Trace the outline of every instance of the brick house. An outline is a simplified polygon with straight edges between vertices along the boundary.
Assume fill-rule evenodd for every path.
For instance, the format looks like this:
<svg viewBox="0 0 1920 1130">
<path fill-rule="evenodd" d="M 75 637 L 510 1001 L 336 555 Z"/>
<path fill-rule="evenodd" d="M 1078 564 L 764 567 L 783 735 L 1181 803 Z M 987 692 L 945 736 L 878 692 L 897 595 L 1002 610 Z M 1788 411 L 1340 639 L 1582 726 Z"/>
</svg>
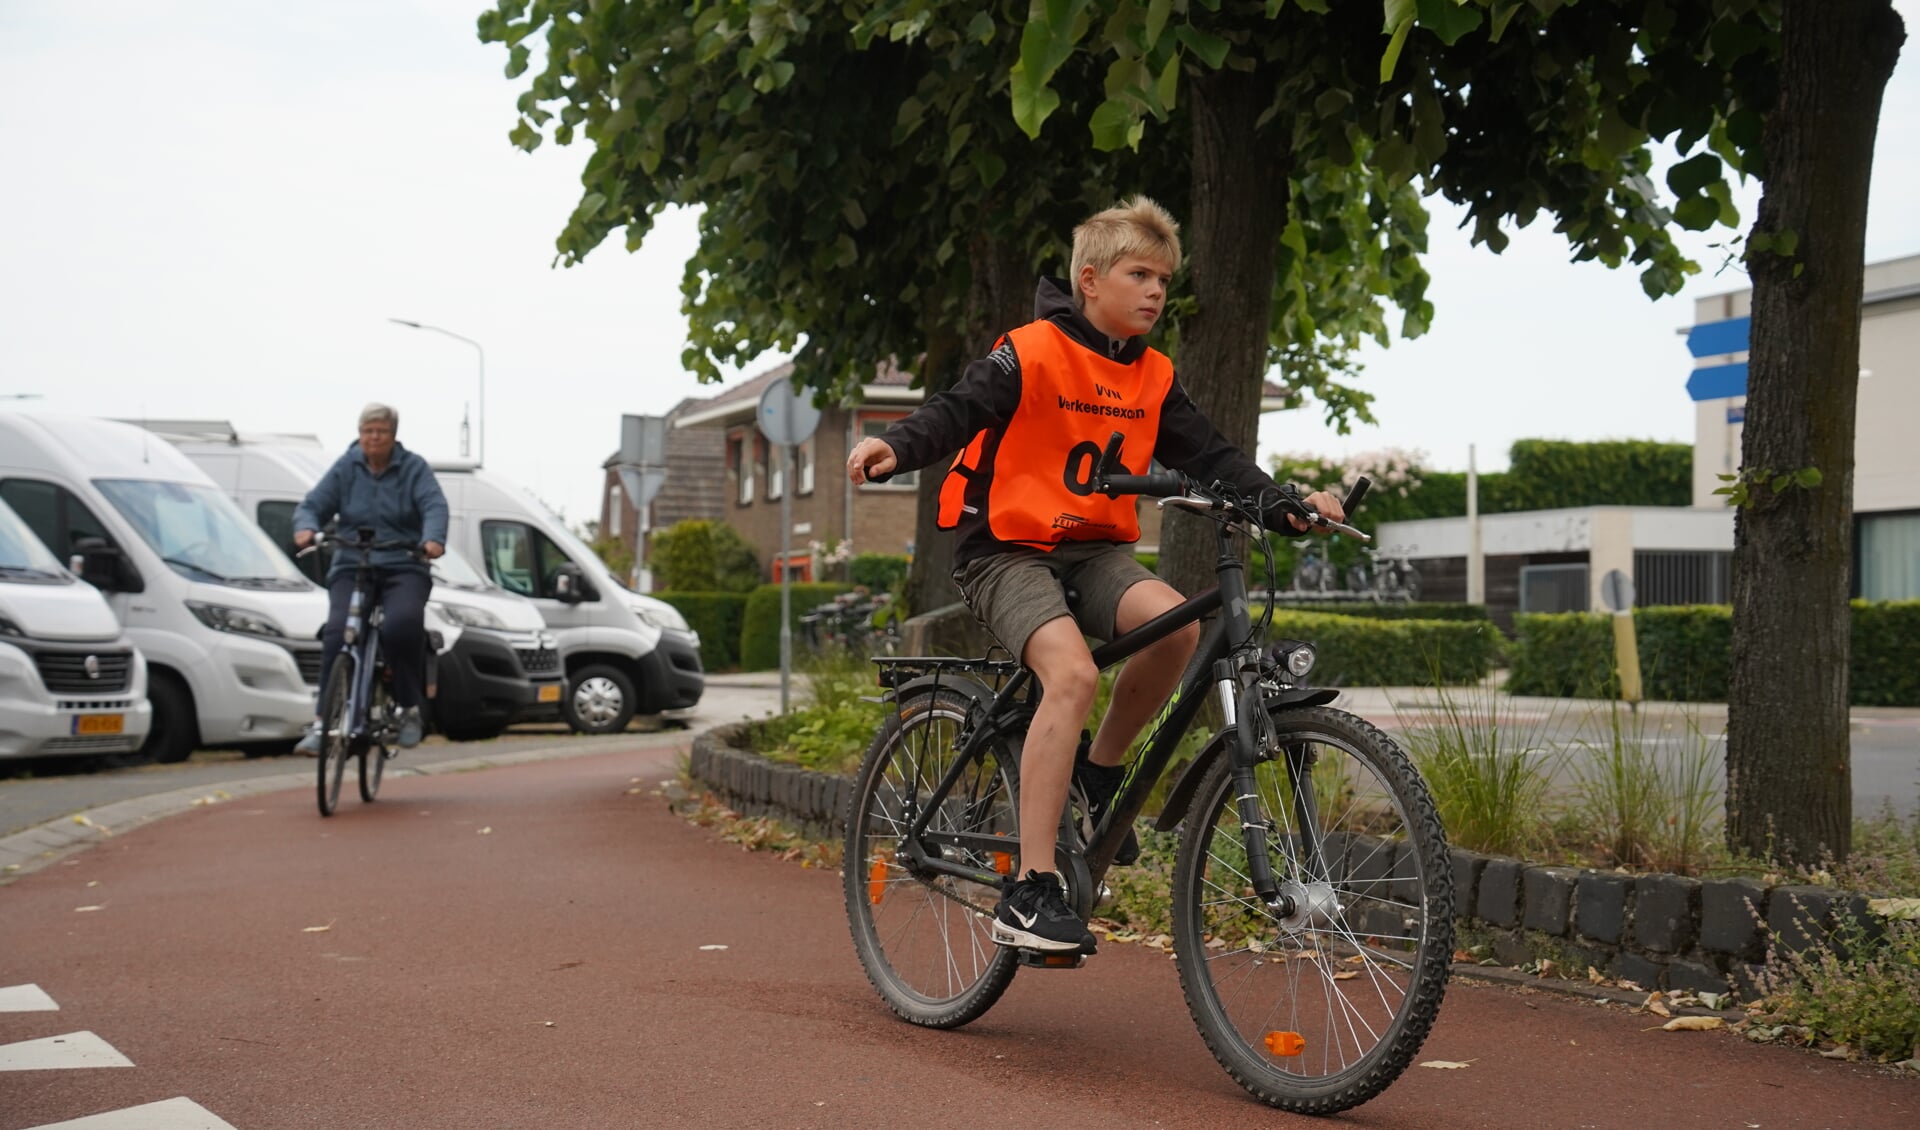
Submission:
<svg viewBox="0 0 1920 1130">
<path fill-rule="evenodd" d="M 858 405 L 825 407 L 813 438 L 795 449 L 789 565 L 791 580 L 837 580 L 832 567 L 815 561 L 814 542 L 827 549 L 848 538 L 854 553 L 911 554 L 915 525 L 919 475 L 940 473 L 938 466 L 897 476 L 885 484 L 851 485 L 843 471 L 848 453 L 859 438 L 876 435 L 920 404 L 923 391 L 910 386 L 915 376 L 888 362 L 878 366 Z M 774 382 L 791 378 L 792 366 L 784 363 L 707 399 L 683 401 L 668 417 L 669 478 L 653 504 L 650 528 L 657 529 L 688 517 L 711 518 L 732 524 L 755 549 L 771 579 L 779 556 L 781 497 L 786 488 L 778 451 L 760 433 L 754 419 L 761 394 Z M 609 461 L 603 493 L 603 530 L 637 544 L 630 531 L 639 526 L 630 503 L 621 500 L 619 480 Z M 1158 551 L 1159 509 L 1142 506 L 1140 552 Z M 1284 390 L 1267 381 L 1261 406 L 1262 413 L 1281 408 Z M 616 503 L 626 508 L 616 520 Z"/>
</svg>

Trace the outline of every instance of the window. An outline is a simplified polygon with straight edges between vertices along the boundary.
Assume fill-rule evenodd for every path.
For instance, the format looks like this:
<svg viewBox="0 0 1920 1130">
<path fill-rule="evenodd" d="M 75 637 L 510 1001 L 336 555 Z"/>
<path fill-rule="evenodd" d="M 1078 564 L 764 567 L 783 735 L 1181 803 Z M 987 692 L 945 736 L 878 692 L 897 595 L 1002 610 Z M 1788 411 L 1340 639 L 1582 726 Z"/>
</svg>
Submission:
<svg viewBox="0 0 1920 1130">
<path fill-rule="evenodd" d="M 815 437 L 809 436 L 807 440 L 795 448 L 796 471 L 796 495 L 811 495 L 814 490 L 815 456 Z"/>
<path fill-rule="evenodd" d="M 608 500 L 607 535 L 615 539 L 620 538 L 622 531 L 622 520 L 624 505 L 624 491 L 619 483 L 615 482 L 609 489 Z"/>
<path fill-rule="evenodd" d="M 785 560 L 786 579 L 792 583 L 809 583 L 813 581 L 812 554 L 797 554 Z M 775 554 L 773 565 L 773 583 L 779 583 L 781 579 L 780 574 L 781 559 Z"/>
<path fill-rule="evenodd" d="M 764 456 L 769 465 L 766 477 L 767 481 L 767 499 L 776 500 L 782 496 L 785 488 L 786 467 L 788 459 L 785 449 L 778 445 L 763 441 L 762 445 Z"/>
<path fill-rule="evenodd" d="M 1589 564 L 1556 564 L 1524 565 L 1519 572 L 1519 612 L 1584 612 L 1589 610 Z"/>
<path fill-rule="evenodd" d="M 570 563 L 570 559 L 562 548 L 544 534 L 523 523 L 500 521 L 482 522 L 482 540 L 485 570 L 488 576 L 502 587 L 523 596 L 558 599 L 557 579 L 562 567 Z M 585 600 L 597 599 L 590 585 L 585 591 Z"/>
<path fill-rule="evenodd" d="M 1723 604 L 1731 603 L 1731 551 L 1690 551 L 1644 550 L 1635 552 L 1633 577 L 1636 590 L 1636 605 L 1643 607 L 1668 605 Z"/>
<path fill-rule="evenodd" d="M 1920 513 L 1867 515 L 1859 517 L 1859 543 L 1858 562 L 1861 598 L 1869 600 L 1906 600 L 1920 598 Z"/>
<path fill-rule="evenodd" d="M 324 548 L 303 558 L 297 556 L 298 550 L 293 541 L 293 517 L 298 505 L 291 501 L 270 500 L 259 503 L 256 512 L 256 522 L 275 544 L 293 560 L 296 567 L 311 580 L 322 584 L 332 555 L 331 548 Z"/>
<path fill-rule="evenodd" d="M 10 479 L 0 484 L 0 494 L 52 552 L 64 562 L 74 551 L 77 540 L 89 537 L 98 538 L 112 545 L 117 544 L 104 527 L 78 498 L 66 489 L 52 483 L 25 479 Z"/>
<path fill-rule="evenodd" d="M 753 502 L 755 489 L 753 462 L 749 457 L 750 434 L 743 430 L 729 434 L 727 442 L 727 459 L 728 473 L 735 483 L 735 497 L 738 504 L 744 506 Z"/>
<path fill-rule="evenodd" d="M 892 422 L 894 418 L 886 417 L 878 418 L 868 416 L 860 418 L 859 439 L 881 436 Z M 918 470 L 895 474 L 883 484 L 870 484 L 871 489 L 904 488 L 915 488 L 918 484 Z"/>
</svg>

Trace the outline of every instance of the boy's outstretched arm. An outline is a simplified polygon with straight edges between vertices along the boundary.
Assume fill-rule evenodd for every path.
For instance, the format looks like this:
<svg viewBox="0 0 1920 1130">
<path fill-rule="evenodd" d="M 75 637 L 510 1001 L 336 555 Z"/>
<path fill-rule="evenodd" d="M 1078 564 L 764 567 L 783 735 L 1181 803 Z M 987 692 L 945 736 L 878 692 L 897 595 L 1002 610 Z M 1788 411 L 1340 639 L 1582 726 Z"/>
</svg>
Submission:
<svg viewBox="0 0 1920 1130">
<path fill-rule="evenodd" d="M 1021 390 L 1019 362 L 1010 343 L 1003 343 L 988 356 L 970 363 L 955 386 L 930 398 L 910 414 L 894 422 L 881 436 L 862 439 L 849 454 L 848 473 L 853 484 L 883 480 L 892 474 L 920 469 L 959 449 L 984 429 L 1004 426 L 1019 405 Z"/>
<path fill-rule="evenodd" d="M 1342 503 L 1328 492 L 1321 491 L 1302 496 L 1292 484 L 1278 483 L 1243 451 L 1225 439 L 1197 407 L 1176 379 L 1163 402 L 1160 429 L 1153 457 L 1162 464 L 1204 480 L 1223 480 L 1236 486 L 1247 498 L 1259 498 L 1263 492 L 1278 489 L 1334 521 L 1346 521 Z M 1279 529 L 1278 519 L 1283 515 L 1293 531 L 1306 532 L 1307 523 L 1291 512 L 1270 510 L 1263 523 L 1270 529 Z"/>
</svg>

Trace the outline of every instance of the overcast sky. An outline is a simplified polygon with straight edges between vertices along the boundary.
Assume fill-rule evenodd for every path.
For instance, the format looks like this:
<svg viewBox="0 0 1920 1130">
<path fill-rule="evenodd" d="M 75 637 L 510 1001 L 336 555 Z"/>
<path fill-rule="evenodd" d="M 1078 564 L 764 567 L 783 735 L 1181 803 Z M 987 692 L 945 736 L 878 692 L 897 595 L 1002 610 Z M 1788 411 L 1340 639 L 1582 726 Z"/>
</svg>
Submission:
<svg viewBox="0 0 1920 1130">
<path fill-rule="evenodd" d="M 431 457 L 457 457 L 462 407 L 478 412 L 476 351 L 458 341 L 390 324 L 392 316 L 431 323 L 483 343 L 486 363 L 485 459 L 579 521 L 597 516 L 601 461 L 617 446 L 620 413 L 662 413 L 686 395 L 711 395 L 678 366 L 686 330 L 677 283 L 696 240 L 690 215 L 668 216 L 636 255 L 610 241 L 581 268 L 552 269 L 553 238 L 578 199 L 583 145 L 522 154 L 505 141 L 520 84 L 503 78 L 504 51 L 475 39 L 476 0 L 331 0 L 327 3 L 0 0 L 0 394 L 40 394 L 15 407 L 103 415 L 229 419 L 245 430 L 308 432 L 344 449 L 362 403 L 382 399 L 402 412 L 401 441 Z M 1427 337 L 1363 355 L 1381 424 L 1338 437 L 1309 412 L 1271 415 L 1261 427 L 1261 453 L 1422 449 L 1433 467 L 1463 469 L 1472 442 L 1483 470 L 1503 467 L 1508 444 L 1522 437 L 1692 439 L 1693 414 L 1683 386 L 1691 363 L 1676 329 L 1692 322 L 1692 298 L 1745 287 L 1701 236 L 1685 243 L 1706 268 L 1680 298 L 1648 302 L 1633 271 L 1568 264 L 1564 241 L 1539 221 L 1499 256 L 1470 247 L 1454 213 L 1436 200 L 1429 265 L 1437 317 Z M 1868 261 L 1920 253 L 1920 212 L 1911 203 L 1920 174 L 1920 0 L 1896 0 L 1910 27 L 1906 57 L 1888 89 L 1880 130 L 1867 247 Z M 1739 194 L 1749 223 L 1757 186 Z"/>
</svg>

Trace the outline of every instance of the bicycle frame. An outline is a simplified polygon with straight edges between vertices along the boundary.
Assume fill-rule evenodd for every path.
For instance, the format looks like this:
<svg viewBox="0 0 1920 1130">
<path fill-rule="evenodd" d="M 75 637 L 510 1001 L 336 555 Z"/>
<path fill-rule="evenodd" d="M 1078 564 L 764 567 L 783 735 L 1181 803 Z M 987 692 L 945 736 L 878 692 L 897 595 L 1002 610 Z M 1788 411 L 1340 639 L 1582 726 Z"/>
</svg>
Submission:
<svg viewBox="0 0 1920 1130">
<path fill-rule="evenodd" d="M 1228 746 L 1235 760 L 1244 819 L 1249 829 L 1266 828 L 1252 797 L 1251 777 L 1255 755 L 1250 729 L 1235 726 L 1243 707 L 1263 708 L 1258 691 L 1260 646 L 1254 639 L 1244 561 L 1234 551 L 1232 526 L 1222 522 L 1219 531 L 1218 584 L 1092 651 L 1096 667 L 1105 670 L 1216 611 L 1220 613 L 1205 629 L 1181 681 L 1153 724 L 1144 751 L 1135 759 L 1083 856 L 1091 880 L 1097 885 L 1211 690 L 1218 696 L 1223 712 L 1222 734 L 1234 729 L 1238 737 Z M 996 694 L 920 812 L 914 814 L 902 849 L 913 867 L 986 885 L 998 884 L 1002 876 L 946 857 L 938 848 L 950 847 L 977 854 L 1017 852 L 1018 838 L 965 832 L 930 832 L 927 825 L 965 771 L 997 735 L 1023 733 L 1036 701 L 1029 690 L 1035 676 L 1021 666 Z M 1280 899 L 1276 882 L 1267 870 L 1264 850 L 1250 859 L 1256 890 L 1271 902 Z M 974 662 L 928 658 L 874 661 L 931 668 L 936 689 L 940 670 Z M 1311 790 L 1295 789 L 1296 800 L 1305 802 L 1311 816 Z"/>
</svg>

